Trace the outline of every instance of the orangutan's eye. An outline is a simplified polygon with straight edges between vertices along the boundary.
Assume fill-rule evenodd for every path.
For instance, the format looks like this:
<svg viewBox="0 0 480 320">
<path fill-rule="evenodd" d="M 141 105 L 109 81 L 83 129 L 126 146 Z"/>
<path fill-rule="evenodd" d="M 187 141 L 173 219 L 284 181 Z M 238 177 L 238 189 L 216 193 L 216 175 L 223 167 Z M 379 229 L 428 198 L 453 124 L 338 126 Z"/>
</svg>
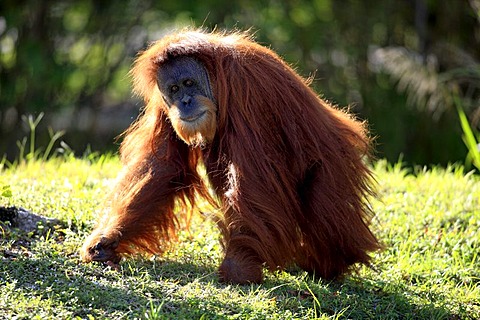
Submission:
<svg viewBox="0 0 480 320">
<path fill-rule="evenodd" d="M 183 83 L 186 87 L 190 87 L 193 86 L 194 82 L 193 80 L 189 79 L 185 80 Z"/>
</svg>

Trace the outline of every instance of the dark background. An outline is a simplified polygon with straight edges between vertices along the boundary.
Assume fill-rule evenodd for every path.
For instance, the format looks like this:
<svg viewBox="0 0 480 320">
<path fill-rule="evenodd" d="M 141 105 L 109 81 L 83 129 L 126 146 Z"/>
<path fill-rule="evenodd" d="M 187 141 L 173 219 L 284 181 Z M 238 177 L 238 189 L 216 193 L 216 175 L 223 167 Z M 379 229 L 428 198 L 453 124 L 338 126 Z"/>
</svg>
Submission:
<svg viewBox="0 0 480 320">
<path fill-rule="evenodd" d="M 19 147 L 17 142 L 28 136 L 28 128 L 22 118 L 45 114 L 36 131 L 36 147 L 44 146 L 49 142 L 48 126 L 55 131 L 66 130 L 61 139 L 80 155 L 86 150 L 102 151 L 116 150 L 115 136 L 122 132 L 137 115 L 143 103 L 131 94 L 128 72 L 137 51 L 168 32 L 186 26 L 223 29 L 252 30 L 258 42 L 276 51 L 305 77 L 314 76 L 314 87 L 324 98 L 341 106 L 349 106 L 360 118 L 368 120 L 373 135 L 377 137 L 377 156 L 395 163 L 400 157 L 409 165 L 464 163 L 467 151 L 463 141 L 455 103 L 465 110 L 474 128 L 478 129 L 480 114 L 480 14 L 480 0 L 388 0 L 383 1 L 353 0 L 336 1 L 332 0 L 265 0 L 223 1 L 217 0 L 163 1 L 93 1 L 87 0 L 55 1 L 43 0 L 33 1 L 1 0 L 0 5 L 0 155 L 6 154 L 9 160 L 18 157 Z"/>
</svg>

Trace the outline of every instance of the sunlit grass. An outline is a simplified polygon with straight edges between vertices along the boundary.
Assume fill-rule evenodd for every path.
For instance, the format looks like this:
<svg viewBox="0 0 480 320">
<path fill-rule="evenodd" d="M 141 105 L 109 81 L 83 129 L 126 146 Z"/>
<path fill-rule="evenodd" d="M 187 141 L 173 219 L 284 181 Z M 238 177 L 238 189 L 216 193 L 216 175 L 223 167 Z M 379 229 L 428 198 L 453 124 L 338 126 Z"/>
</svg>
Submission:
<svg viewBox="0 0 480 320">
<path fill-rule="evenodd" d="M 0 177 L 0 205 L 22 207 L 39 214 L 60 219 L 66 224 L 63 228 L 41 235 L 26 235 L 4 228 L 0 230 L 0 247 L 3 253 L 0 269 L 0 318 L 21 318 L 56 319 L 62 318 L 231 319 L 334 319 L 341 318 L 364 319 L 472 319 L 480 317 L 480 233 L 480 182 L 478 177 L 466 172 L 460 167 L 406 170 L 399 164 L 390 167 L 383 161 L 376 165 L 378 197 L 370 200 L 375 212 L 374 229 L 386 246 L 385 251 L 376 254 L 372 268 L 362 267 L 357 274 L 350 275 L 342 282 L 326 282 L 310 277 L 302 271 L 267 273 L 265 284 L 241 286 L 220 284 L 215 271 L 222 256 L 214 223 L 198 217 L 194 219 L 190 230 L 181 232 L 179 241 L 165 256 L 152 259 L 132 259 L 122 262 L 119 272 L 100 265 L 79 263 L 78 249 L 100 213 L 102 202 L 120 168 L 118 158 L 111 156 L 92 156 L 88 159 L 76 159 L 72 155 L 46 161 L 30 160 L 2 170 Z"/>
</svg>

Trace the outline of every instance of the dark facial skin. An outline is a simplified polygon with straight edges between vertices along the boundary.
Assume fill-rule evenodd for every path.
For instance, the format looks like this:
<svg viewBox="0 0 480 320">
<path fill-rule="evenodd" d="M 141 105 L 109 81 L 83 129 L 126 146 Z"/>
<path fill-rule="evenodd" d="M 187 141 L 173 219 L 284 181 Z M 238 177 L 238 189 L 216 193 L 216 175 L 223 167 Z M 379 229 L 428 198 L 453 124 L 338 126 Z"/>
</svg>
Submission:
<svg viewBox="0 0 480 320">
<path fill-rule="evenodd" d="M 178 116 L 180 120 L 190 123 L 202 118 L 205 113 L 204 109 L 197 99 L 198 96 L 206 97 L 213 101 L 213 96 L 211 91 L 207 72 L 203 66 L 196 59 L 189 57 L 179 57 L 165 63 L 159 69 L 157 76 L 158 87 L 160 90 L 165 101 L 170 108 L 175 107 L 178 109 Z"/>
</svg>

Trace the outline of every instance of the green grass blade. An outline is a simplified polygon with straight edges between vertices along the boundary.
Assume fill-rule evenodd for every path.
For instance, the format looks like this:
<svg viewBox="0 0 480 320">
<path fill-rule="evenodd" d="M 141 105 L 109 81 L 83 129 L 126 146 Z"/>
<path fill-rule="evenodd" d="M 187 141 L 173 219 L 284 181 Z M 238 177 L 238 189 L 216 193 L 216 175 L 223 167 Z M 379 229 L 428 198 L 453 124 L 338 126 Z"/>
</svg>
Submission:
<svg viewBox="0 0 480 320">
<path fill-rule="evenodd" d="M 459 116 L 460 122 L 464 135 L 464 141 L 469 151 L 469 157 L 471 157 L 473 163 L 480 171 L 480 154 L 479 145 L 477 141 L 463 109 L 459 105 L 457 101 L 457 111 Z"/>
</svg>

